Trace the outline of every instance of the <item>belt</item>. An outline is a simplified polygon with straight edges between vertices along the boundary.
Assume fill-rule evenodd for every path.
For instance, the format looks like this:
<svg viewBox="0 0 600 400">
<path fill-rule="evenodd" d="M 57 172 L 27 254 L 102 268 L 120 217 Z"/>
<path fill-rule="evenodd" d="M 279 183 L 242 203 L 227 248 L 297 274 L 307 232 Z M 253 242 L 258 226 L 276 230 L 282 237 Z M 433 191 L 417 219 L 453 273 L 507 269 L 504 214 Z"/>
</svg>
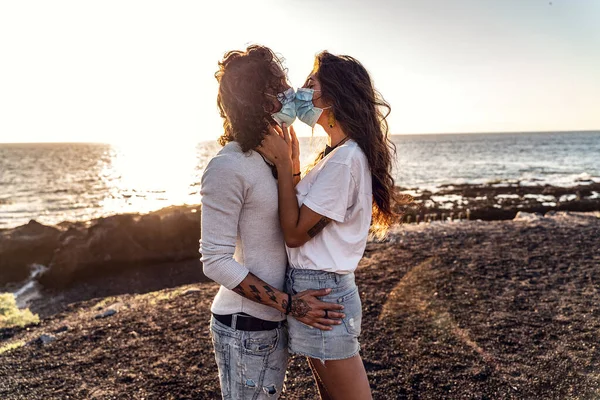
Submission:
<svg viewBox="0 0 600 400">
<path fill-rule="evenodd" d="M 267 321 L 245 314 L 235 314 L 223 315 L 213 314 L 214 318 L 221 323 L 236 330 L 247 331 L 264 331 L 277 329 L 281 327 L 284 321 L 275 322 L 277 321 Z M 234 316 L 236 317 L 234 325 Z"/>
</svg>

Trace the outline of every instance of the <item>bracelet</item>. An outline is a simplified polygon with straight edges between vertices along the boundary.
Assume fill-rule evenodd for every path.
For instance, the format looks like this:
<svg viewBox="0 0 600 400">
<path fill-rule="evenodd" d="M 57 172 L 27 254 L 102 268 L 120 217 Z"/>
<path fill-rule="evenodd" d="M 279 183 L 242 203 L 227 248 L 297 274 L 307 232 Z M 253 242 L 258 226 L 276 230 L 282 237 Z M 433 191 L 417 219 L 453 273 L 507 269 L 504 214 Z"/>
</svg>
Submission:
<svg viewBox="0 0 600 400">
<path fill-rule="evenodd" d="M 301 172 L 299 172 L 292 175 L 294 176 L 292 177 L 301 176 Z"/>
<path fill-rule="evenodd" d="M 291 311 L 292 303 L 292 296 L 289 292 L 288 295 L 288 302 L 286 308 L 285 315 L 289 315 Z"/>
</svg>

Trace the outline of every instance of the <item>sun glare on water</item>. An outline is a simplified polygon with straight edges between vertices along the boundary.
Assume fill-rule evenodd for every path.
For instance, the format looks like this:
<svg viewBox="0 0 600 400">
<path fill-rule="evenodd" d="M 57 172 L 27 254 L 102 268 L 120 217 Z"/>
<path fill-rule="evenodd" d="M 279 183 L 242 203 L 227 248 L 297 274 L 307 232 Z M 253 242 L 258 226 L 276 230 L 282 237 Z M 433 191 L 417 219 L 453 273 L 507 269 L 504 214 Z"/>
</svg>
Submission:
<svg viewBox="0 0 600 400">
<path fill-rule="evenodd" d="M 199 143 L 188 139 L 168 142 L 149 141 L 125 141 L 111 145 L 99 162 L 99 188 L 103 195 L 97 200 L 95 210 L 88 218 L 124 213 L 146 213 L 174 205 L 195 205 L 201 202 L 200 189 L 201 177 L 210 159 L 217 154 L 221 147 L 216 140 L 205 141 Z M 304 167 L 313 160 L 317 151 L 324 147 L 325 139 L 320 129 L 315 129 L 315 136 L 311 138 L 301 137 L 301 162 Z M 298 131 L 305 133 L 306 129 Z M 310 127 L 307 134 L 311 134 Z"/>
<path fill-rule="evenodd" d="M 172 205 L 191 204 L 200 203 L 199 186 L 201 171 L 205 166 L 199 163 L 196 145 L 187 143 L 132 143 L 128 144 L 114 145 L 100 175 L 107 188 L 107 196 L 100 204 L 106 214 L 133 212 L 145 213 Z"/>
</svg>

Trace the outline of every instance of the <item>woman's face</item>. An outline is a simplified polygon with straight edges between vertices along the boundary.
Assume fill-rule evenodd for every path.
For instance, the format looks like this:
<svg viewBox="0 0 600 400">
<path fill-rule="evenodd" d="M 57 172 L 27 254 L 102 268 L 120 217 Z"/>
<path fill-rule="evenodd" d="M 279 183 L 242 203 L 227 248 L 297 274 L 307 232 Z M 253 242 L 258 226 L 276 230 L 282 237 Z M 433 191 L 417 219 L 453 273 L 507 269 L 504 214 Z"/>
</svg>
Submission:
<svg viewBox="0 0 600 400">
<path fill-rule="evenodd" d="M 321 93 L 321 85 L 319 81 L 314 72 L 308 77 L 308 78 L 304 86 L 302 87 L 306 88 L 313 89 L 313 104 L 315 107 L 322 108 L 329 107 L 322 98 Z M 328 117 L 328 110 L 326 109 L 320 116 L 316 123 L 324 127 L 326 126 Z"/>
</svg>

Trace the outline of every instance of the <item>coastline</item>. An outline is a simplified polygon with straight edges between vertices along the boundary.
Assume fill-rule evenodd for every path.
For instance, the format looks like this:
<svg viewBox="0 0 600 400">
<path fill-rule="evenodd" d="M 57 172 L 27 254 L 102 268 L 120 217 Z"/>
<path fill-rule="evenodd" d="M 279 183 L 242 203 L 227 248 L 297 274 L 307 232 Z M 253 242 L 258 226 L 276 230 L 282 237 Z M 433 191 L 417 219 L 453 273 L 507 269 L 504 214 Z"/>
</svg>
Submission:
<svg viewBox="0 0 600 400">
<path fill-rule="evenodd" d="M 56 225 L 64 221 L 86 221 L 119 213 L 151 212 L 174 204 L 198 204 L 202 200 L 199 192 L 201 176 L 208 162 L 220 149 L 217 141 L 163 148 L 153 148 L 151 152 L 141 149 L 105 144 L 32 144 L 4 147 L 0 146 L 3 191 L 0 195 L 0 228 L 6 229 L 24 225 L 31 219 L 46 225 Z M 600 182 L 600 164 L 597 155 L 600 151 L 600 132 L 536 133 L 417 135 L 391 135 L 391 141 L 398 148 L 392 173 L 397 185 L 437 192 L 445 190 L 448 185 L 467 186 L 531 185 L 574 186 Z M 325 137 L 301 138 L 302 165 L 309 165 L 317 152 L 325 146 Z M 40 186 L 39 181 L 48 183 Z"/>
<path fill-rule="evenodd" d="M 494 183 L 482 185 L 466 184 L 451 184 L 441 186 L 438 191 L 420 190 L 404 188 L 399 188 L 400 192 L 411 194 L 415 199 L 415 204 L 407 208 L 403 222 L 408 223 L 442 220 L 466 219 L 491 221 L 498 220 L 511 220 L 520 212 L 537 213 L 544 214 L 551 211 L 562 211 L 591 212 L 600 210 L 600 183 L 592 181 L 582 182 L 577 185 L 568 187 L 545 185 L 522 185 L 516 181 Z"/>
<path fill-rule="evenodd" d="M 172 206 L 146 214 L 120 214 L 88 221 L 62 222 L 54 226 L 46 226 L 32 220 L 28 224 L 12 229 L 0 229 L 0 292 L 21 292 L 25 285 L 38 285 L 23 295 L 20 302 L 22 306 L 29 305 L 41 289 L 62 291 L 75 284 L 94 284 L 100 279 L 113 279 L 113 283 L 107 286 L 115 287 L 119 275 L 122 280 L 128 280 L 127 276 L 144 275 L 148 287 L 160 289 L 160 282 L 151 283 L 153 277 L 161 277 L 161 270 L 185 270 L 181 277 L 172 281 L 171 286 L 203 279 L 201 268 L 189 266 L 199 262 L 198 243 L 200 236 L 201 206 L 193 206 Z M 580 212 L 600 211 L 600 183 L 587 182 L 571 187 L 521 185 L 517 182 L 485 185 L 446 185 L 436 192 L 397 188 L 400 192 L 414 195 L 414 203 L 402 209 L 404 226 L 439 221 L 447 222 L 457 220 L 512 220 L 520 212 L 544 214 L 563 211 Z M 136 290 L 143 290 L 141 283 Z"/>
</svg>

